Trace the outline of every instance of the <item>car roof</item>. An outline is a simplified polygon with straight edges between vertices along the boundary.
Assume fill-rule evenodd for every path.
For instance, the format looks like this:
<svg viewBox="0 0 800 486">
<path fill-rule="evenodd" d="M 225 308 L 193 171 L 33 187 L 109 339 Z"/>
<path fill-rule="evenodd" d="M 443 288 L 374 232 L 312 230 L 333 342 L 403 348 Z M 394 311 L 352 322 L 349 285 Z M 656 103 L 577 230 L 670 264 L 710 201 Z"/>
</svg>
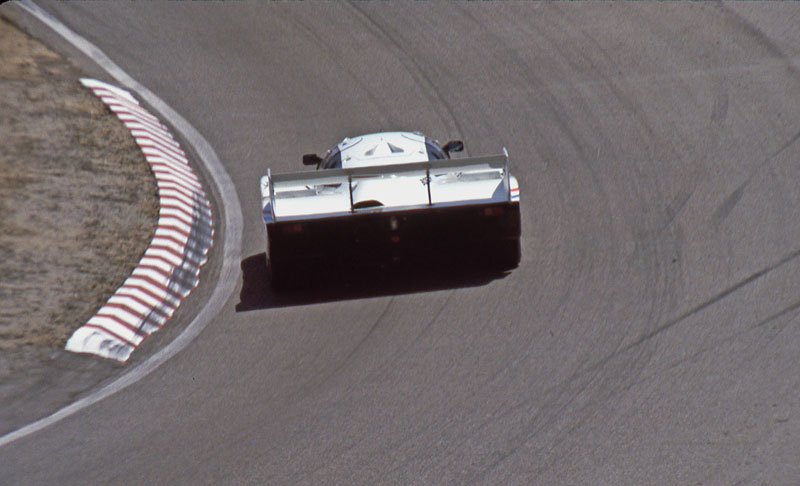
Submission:
<svg viewBox="0 0 800 486">
<path fill-rule="evenodd" d="M 353 138 L 346 138 L 336 146 L 341 152 L 342 167 L 347 168 L 417 162 L 428 161 L 429 157 L 426 148 L 426 141 L 425 136 L 418 132 L 382 132 L 358 136 Z"/>
</svg>

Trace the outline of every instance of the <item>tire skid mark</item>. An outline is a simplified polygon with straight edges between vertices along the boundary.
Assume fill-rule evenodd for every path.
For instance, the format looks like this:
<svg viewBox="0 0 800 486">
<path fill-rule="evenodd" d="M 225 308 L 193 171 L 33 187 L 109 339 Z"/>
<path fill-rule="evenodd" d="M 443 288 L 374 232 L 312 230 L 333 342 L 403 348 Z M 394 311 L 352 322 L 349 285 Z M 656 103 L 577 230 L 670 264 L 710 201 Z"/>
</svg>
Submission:
<svg viewBox="0 0 800 486">
<path fill-rule="evenodd" d="M 198 285 L 200 268 L 206 263 L 208 252 L 212 245 L 214 232 L 211 205 L 197 176 L 189 165 L 185 153 L 164 124 L 158 118 L 151 114 L 128 92 L 97 80 L 82 78 L 81 83 L 99 97 L 130 131 L 151 168 L 157 182 L 160 206 L 158 223 L 152 240 L 140 261 L 122 285 L 84 326 L 75 331 L 65 346 L 68 351 L 91 354 L 124 362 L 145 338 L 162 327 L 192 290 Z"/>
</svg>

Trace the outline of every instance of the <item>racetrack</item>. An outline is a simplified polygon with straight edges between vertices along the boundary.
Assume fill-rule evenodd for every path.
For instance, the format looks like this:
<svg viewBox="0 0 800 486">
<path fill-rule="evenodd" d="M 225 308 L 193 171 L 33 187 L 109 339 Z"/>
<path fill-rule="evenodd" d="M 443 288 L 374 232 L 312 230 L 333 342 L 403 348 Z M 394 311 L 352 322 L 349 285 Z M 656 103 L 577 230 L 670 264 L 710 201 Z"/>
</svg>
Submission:
<svg viewBox="0 0 800 486">
<path fill-rule="evenodd" d="M 794 484 L 800 476 L 800 221 L 800 162 L 800 4 L 696 4 L 315 4 L 53 4 L 42 6 L 91 42 L 193 124 L 212 144 L 234 181 L 244 213 L 243 284 L 193 343 L 140 382 L 44 430 L 0 448 L 1 482 L 13 484 L 197 483 L 258 484 Z M 323 151 L 344 136 L 377 130 L 418 129 L 440 139 L 463 138 L 469 155 L 488 155 L 507 147 L 522 192 L 523 262 L 505 278 L 467 273 L 278 297 L 258 285 L 264 238 L 257 181 L 266 169 L 298 171 L 302 153 Z"/>
</svg>

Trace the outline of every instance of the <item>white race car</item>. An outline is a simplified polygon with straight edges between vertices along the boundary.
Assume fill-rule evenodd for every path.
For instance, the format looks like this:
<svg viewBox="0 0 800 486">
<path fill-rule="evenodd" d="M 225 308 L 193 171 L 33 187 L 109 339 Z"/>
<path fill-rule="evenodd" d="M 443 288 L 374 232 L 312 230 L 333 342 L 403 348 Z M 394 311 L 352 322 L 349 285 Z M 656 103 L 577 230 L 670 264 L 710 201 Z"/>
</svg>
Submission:
<svg viewBox="0 0 800 486">
<path fill-rule="evenodd" d="M 418 132 L 385 132 L 346 138 L 322 158 L 314 154 L 303 155 L 303 165 L 315 165 L 318 171 L 287 174 L 268 174 L 261 178 L 262 212 L 267 231 L 267 253 L 272 287 L 277 290 L 302 285 L 311 270 L 323 269 L 334 262 L 345 262 L 347 266 L 418 258 L 427 261 L 448 256 L 469 254 L 503 269 L 517 267 L 520 257 L 520 218 L 518 181 L 509 173 L 508 154 L 487 157 L 450 159 L 450 153 L 464 150 L 462 141 L 451 141 L 443 146 Z"/>
</svg>

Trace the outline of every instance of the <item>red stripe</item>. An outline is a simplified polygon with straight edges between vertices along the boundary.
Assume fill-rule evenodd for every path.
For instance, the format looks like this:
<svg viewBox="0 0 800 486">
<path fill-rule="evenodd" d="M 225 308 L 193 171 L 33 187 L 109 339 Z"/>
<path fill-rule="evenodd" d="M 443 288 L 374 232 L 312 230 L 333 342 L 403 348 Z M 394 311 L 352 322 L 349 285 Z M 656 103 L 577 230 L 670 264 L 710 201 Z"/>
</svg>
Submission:
<svg viewBox="0 0 800 486">
<path fill-rule="evenodd" d="M 164 182 L 169 182 L 182 187 L 183 189 L 192 193 L 199 193 L 203 192 L 202 185 L 198 182 L 175 171 L 163 163 L 156 161 L 147 161 L 151 166 L 151 170 L 157 179 L 159 179 Z"/>
<path fill-rule="evenodd" d="M 180 253 L 175 250 L 171 247 L 164 245 L 150 245 L 147 250 L 159 250 L 166 251 L 174 255 L 176 258 L 181 259 L 183 258 L 183 254 Z"/>
<path fill-rule="evenodd" d="M 101 97 L 101 99 L 114 111 L 118 110 L 142 117 L 155 123 L 156 122 L 160 123 L 159 119 L 146 111 L 139 105 L 132 104 L 123 102 L 121 99 L 115 97 L 112 99 L 107 99 L 108 97 Z"/>
<path fill-rule="evenodd" d="M 148 249 L 152 248 L 155 249 L 161 249 L 169 252 L 175 255 L 182 260 L 185 258 L 196 266 L 200 266 L 201 259 L 186 253 L 182 254 L 177 252 L 173 249 L 164 245 L 151 245 Z M 158 237 L 161 238 L 161 236 Z"/>
<path fill-rule="evenodd" d="M 177 268 L 177 266 L 165 258 L 159 255 L 149 255 L 145 254 L 144 258 L 152 259 L 156 259 L 161 261 L 165 263 L 174 268 Z"/>
<path fill-rule="evenodd" d="M 200 199 L 196 201 L 187 197 L 181 193 L 177 194 L 163 194 L 163 191 L 175 190 L 171 188 L 159 188 L 159 197 L 163 200 L 169 200 L 173 201 L 173 204 L 183 205 L 187 206 L 183 210 L 188 214 L 194 215 L 195 211 L 199 211 L 209 219 L 212 217 L 212 213 L 208 205 L 207 201 Z M 201 203 L 196 206 L 195 202 Z"/>
<path fill-rule="evenodd" d="M 139 318 L 142 319 L 146 316 L 139 311 L 131 308 L 125 304 L 119 303 L 106 303 L 101 310 L 107 308 L 116 308 L 124 310 L 129 313 L 130 313 Z M 99 312 L 97 315 L 101 315 Z"/>
<path fill-rule="evenodd" d="M 134 294 L 126 292 L 121 292 L 118 290 L 114 295 L 114 297 L 120 297 L 129 298 L 137 302 L 141 305 L 149 309 L 150 312 L 155 312 L 168 319 L 170 316 L 164 311 L 146 302 Z M 106 307 L 113 304 L 107 302 Z M 160 299 L 155 299 L 160 302 Z M 113 305 L 117 305 L 116 303 Z M 123 305 L 125 304 L 118 304 Z"/>
<path fill-rule="evenodd" d="M 163 130 L 158 131 L 151 129 L 148 125 L 141 124 L 141 127 L 128 127 L 132 135 L 136 138 L 142 138 L 151 139 L 183 153 L 182 149 L 178 143 L 169 135 L 169 133 Z M 134 133 L 134 131 L 138 132 L 138 135 Z"/>
<path fill-rule="evenodd" d="M 140 321 L 141 320 L 143 324 L 148 314 L 144 314 L 122 303 L 107 303 L 103 306 L 106 307 L 117 308 L 134 315 L 139 317 Z M 163 327 L 163 325 L 153 322 L 147 324 L 155 326 L 159 328 Z M 151 333 L 147 333 L 148 337 Z M 138 327 L 133 329 L 139 329 Z M 138 331 L 135 332 L 139 333 Z"/>
<path fill-rule="evenodd" d="M 195 175 L 188 166 L 181 166 L 177 163 L 171 164 L 159 161 L 152 161 L 148 161 L 151 166 L 158 166 L 173 170 L 175 173 L 185 177 L 191 181 L 199 183 L 199 179 Z"/>
<path fill-rule="evenodd" d="M 162 184 L 160 186 L 161 189 L 169 189 L 174 190 L 183 194 L 187 197 L 191 199 L 196 192 L 182 185 L 177 182 L 169 181 L 162 181 Z M 167 184 L 171 184 L 176 187 L 163 187 Z"/>
<path fill-rule="evenodd" d="M 155 235 L 155 237 L 166 239 L 171 241 L 179 245 L 180 246 L 185 250 L 186 246 L 186 242 L 181 241 L 170 235 Z"/>
<path fill-rule="evenodd" d="M 117 113 L 117 117 L 131 130 L 133 128 L 128 127 L 128 123 L 138 123 L 149 127 L 153 130 L 162 130 L 166 131 L 166 128 L 162 124 L 158 123 L 158 124 L 139 118 L 132 114 L 121 113 Z M 123 118 L 130 118 L 133 120 L 126 120 Z"/>
<path fill-rule="evenodd" d="M 136 334 L 143 337 L 148 337 L 149 333 L 136 327 L 129 324 L 123 320 L 112 314 L 107 314 L 102 312 L 98 312 L 94 317 L 101 317 L 110 319 L 115 321 L 124 327 L 130 330 Z"/>
<path fill-rule="evenodd" d="M 137 265 L 136 269 L 151 270 L 161 274 L 168 279 L 172 277 L 172 273 L 164 270 L 154 265 L 142 264 Z M 199 269 L 195 269 L 195 280 L 198 272 L 199 274 Z M 181 294 L 177 296 L 182 298 Z"/>
<path fill-rule="evenodd" d="M 194 190 L 202 190 L 202 186 L 200 184 L 180 176 L 171 171 L 163 169 L 159 169 L 155 167 L 151 167 L 151 170 L 158 179 L 159 174 L 166 174 L 175 177 L 178 181 L 169 181 L 186 186 L 187 189 Z M 160 163 L 147 161 L 153 166 L 156 166 Z"/>
<path fill-rule="evenodd" d="M 183 300 L 184 296 L 177 294 L 174 290 L 169 288 L 163 284 L 156 281 L 150 277 L 146 275 L 135 275 L 132 277 L 143 280 L 161 289 L 170 296 L 176 299 L 179 303 Z"/>
<path fill-rule="evenodd" d="M 145 287 L 136 284 L 132 284 L 128 283 L 121 288 L 129 288 L 138 290 L 148 295 L 159 302 L 167 304 L 163 297 L 156 294 L 151 291 Z M 136 278 L 141 278 L 137 276 Z"/>
<path fill-rule="evenodd" d="M 148 247 L 142 259 L 146 258 L 151 259 L 158 259 L 164 262 L 173 267 L 178 267 L 181 263 L 173 263 L 173 261 L 157 253 L 151 252 L 151 247 Z M 169 252 L 171 256 L 175 259 L 180 262 L 182 260 L 181 255 L 176 254 L 176 252 Z"/>
<path fill-rule="evenodd" d="M 137 142 L 145 156 L 152 157 L 159 157 L 167 159 L 184 166 L 188 166 L 188 160 L 185 154 L 180 154 L 166 149 L 158 145 L 146 138 L 138 138 Z"/>
<path fill-rule="evenodd" d="M 175 208 L 174 210 L 168 212 L 164 210 L 163 205 L 159 213 L 159 219 L 168 219 L 166 218 L 177 220 L 189 226 L 193 226 L 193 219 L 191 215 L 184 210 Z"/>
<path fill-rule="evenodd" d="M 179 149 L 177 151 L 156 142 L 152 138 L 146 137 L 137 137 L 135 139 L 140 147 L 144 148 L 148 148 L 155 151 L 161 152 L 165 158 L 171 159 L 175 159 L 175 161 L 184 165 L 188 165 L 188 160 L 185 153 Z"/>
<path fill-rule="evenodd" d="M 198 208 L 193 204 L 195 202 L 190 198 L 186 197 L 183 193 L 175 194 L 164 194 L 162 193 L 168 190 L 175 190 L 170 188 L 159 188 L 159 196 L 162 200 L 165 199 L 173 200 L 173 204 L 182 204 L 188 207 L 185 211 L 194 213 L 195 209 L 203 209 L 202 207 Z"/>
<path fill-rule="evenodd" d="M 137 345 L 112 331 L 109 330 L 102 326 L 94 324 L 88 323 L 82 327 L 87 327 L 94 328 L 98 329 L 106 333 L 123 342 L 129 346 L 130 346 L 136 349 Z"/>
<path fill-rule="evenodd" d="M 196 191 L 188 189 L 176 182 L 161 180 L 158 185 L 160 190 L 172 190 L 177 192 L 190 202 L 183 202 L 192 208 L 194 208 L 194 202 L 198 202 L 205 206 L 206 213 L 210 216 L 211 214 L 211 206 L 203 191 Z M 165 195 L 165 197 L 173 197 L 177 198 L 177 196 L 169 195 Z M 193 198 L 197 195 L 197 199 Z M 178 199 L 182 201 L 184 199 Z"/>
<path fill-rule="evenodd" d="M 180 144 L 176 141 L 169 131 L 164 129 L 163 127 L 155 127 L 150 124 L 141 123 L 140 126 L 134 126 L 128 127 L 131 132 L 135 130 L 143 131 L 153 137 L 163 141 L 180 149 Z M 133 124 L 138 122 L 132 121 L 127 122 Z"/>
<path fill-rule="evenodd" d="M 132 277 L 137 278 L 143 280 L 160 289 L 165 292 L 165 293 L 174 297 L 178 297 L 174 292 L 165 285 L 161 283 L 156 281 L 149 276 L 145 275 L 132 274 Z M 161 297 L 162 300 L 165 297 Z"/>
<path fill-rule="evenodd" d="M 169 230 L 175 231 L 187 237 L 188 239 L 190 236 L 190 232 L 171 224 L 159 224 L 156 229 L 156 230 L 160 229 Z"/>
<path fill-rule="evenodd" d="M 172 275 L 171 272 L 164 270 L 161 268 L 153 265 L 145 264 L 140 264 L 136 266 L 135 270 L 152 270 L 163 275 L 165 277 L 169 279 Z"/>
<path fill-rule="evenodd" d="M 151 167 L 151 171 L 153 171 L 157 180 L 157 184 L 160 188 L 167 184 L 171 184 L 176 186 L 187 192 L 191 195 L 197 194 L 204 197 L 204 192 L 201 186 L 190 184 L 185 180 L 169 172 L 153 167 Z M 165 174 L 170 177 L 164 177 Z"/>
<path fill-rule="evenodd" d="M 116 114 L 125 114 L 133 116 L 136 120 L 146 120 L 152 123 L 161 123 L 157 118 L 150 116 L 146 116 L 146 112 L 140 110 L 136 110 L 126 106 L 118 102 L 110 102 L 106 100 L 103 100 L 112 112 Z"/>
</svg>

